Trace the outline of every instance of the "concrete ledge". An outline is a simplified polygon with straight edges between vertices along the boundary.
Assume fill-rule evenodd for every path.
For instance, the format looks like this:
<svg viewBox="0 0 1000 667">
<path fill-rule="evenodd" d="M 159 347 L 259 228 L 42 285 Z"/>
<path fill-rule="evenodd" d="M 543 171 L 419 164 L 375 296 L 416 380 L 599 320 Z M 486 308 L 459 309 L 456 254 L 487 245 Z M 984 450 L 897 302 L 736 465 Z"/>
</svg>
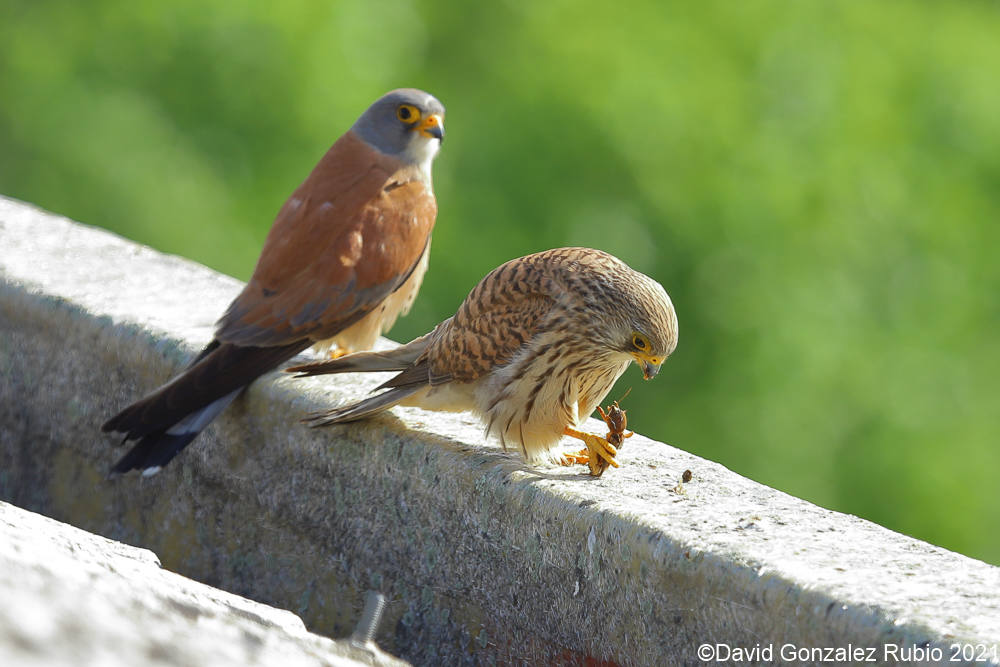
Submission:
<svg viewBox="0 0 1000 667">
<path fill-rule="evenodd" d="M 717 464 L 637 435 L 622 452 L 623 467 L 597 480 L 563 468 L 531 468 L 482 440 L 482 428 L 471 419 L 404 409 L 370 422 L 312 431 L 297 423 L 299 415 L 366 392 L 378 378 L 295 380 L 273 374 L 259 381 L 161 476 L 103 481 L 104 473 L 121 450 L 98 430 L 105 417 L 174 374 L 210 338 L 213 324 L 240 284 L 183 259 L 173 258 L 10 200 L 0 201 L 0 498 L 114 539 L 154 550 L 170 570 L 300 615 L 312 631 L 331 636 L 349 635 L 369 587 L 391 599 L 377 642 L 389 652 L 421 664 L 501 661 L 582 663 L 592 658 L 623 664 L 692 664 L 711 661 L 700 644 L 772 650 L 775 663 L 789 656 L 819 662 L 824 656 L 811 651 L 840 647 L 871 648 L 882 665 L 924 656 L 949 665 L 954 643 L 969 657 L 994 659 L 1000 637 L 1000 569 L 813 505 L 746 479 Z M 693 471 L 693 480 L 677 488 L 685 469 Z"/>
<path fill-rule="evenodd" d="M 344 641 L 338 642 L 308 633 L 299 617 L 198 583 L 162 569 L 153 553 L 124 545 L 0 502 L 0 613 L 0 664 L 7 665 L 153 665 L 234 665 L 336 665 L 346 667 L 366 665 L 405 665 L 406 663 Z"/>
</svg>

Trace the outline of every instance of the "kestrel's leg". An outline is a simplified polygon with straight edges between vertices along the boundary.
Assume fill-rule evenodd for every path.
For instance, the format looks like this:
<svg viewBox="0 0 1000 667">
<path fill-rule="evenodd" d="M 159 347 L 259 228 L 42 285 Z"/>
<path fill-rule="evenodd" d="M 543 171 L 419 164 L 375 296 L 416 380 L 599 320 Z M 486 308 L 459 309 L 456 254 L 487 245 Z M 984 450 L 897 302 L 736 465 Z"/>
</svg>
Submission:
<svg viewBox="0 0 1000 667">
<path fill-rule="evenodd" d="M 345 356 L 351 352 L 347 349 L 342 347 L 334 343 L 330 348 L 328 352 L 328 356 L 329 360 L 333 360 Z"/>
<path fill-rule="evenodd" d="M 583 441 L 587 448 L 585 455 L 583 451 L 571 455 L 566 458 L 574 459 L 579 463 L 587 462 L 592 476 L 600 476 L 607 464 L 620 467 L 614 457 L 617 453 L 617 449 L 603 437 L 580 431 L 568 426 L 564 430 L 564 434 Z M 602 460 L 608 463 L 601 467 Z"/>
</svg>

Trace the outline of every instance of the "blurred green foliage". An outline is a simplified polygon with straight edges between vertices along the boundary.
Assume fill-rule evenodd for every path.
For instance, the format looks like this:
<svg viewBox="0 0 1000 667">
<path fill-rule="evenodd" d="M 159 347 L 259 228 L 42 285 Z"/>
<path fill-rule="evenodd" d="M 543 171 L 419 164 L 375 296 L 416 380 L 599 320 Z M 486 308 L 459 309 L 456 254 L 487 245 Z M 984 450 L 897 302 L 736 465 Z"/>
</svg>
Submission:
<svg viewBox="0 0 1000 667">
<path fill-rule="evenodd" d="M 1000 563 L 1000 427 L 1000 297 L 1000 5 L 996 2 L 636 2 L 618 9 L 592 0 L 476 3 L 397 0 L 321 3 L 4 0 L 0 25 L 0 191 L 247 279 L 274 213 L 329 145 L 377 95 L 397 86 L 425 87 L 448 105 L 448 135 L 434 173 L 440 209 L 429 275 L 413 313 L 397 325 L 392 337 L 409 340 L 451 313 L 480 276 L 507 259 L 549 247 L 576 244 L 607 249 L 661 281 L 675 300 L 681 325 L 681 346 L 654 383 L 644 384 L 633 367 L 608 399 L 635 387 L 625 404 L 635 428 L 788 492 L 994 563 Z"/>
</svg>

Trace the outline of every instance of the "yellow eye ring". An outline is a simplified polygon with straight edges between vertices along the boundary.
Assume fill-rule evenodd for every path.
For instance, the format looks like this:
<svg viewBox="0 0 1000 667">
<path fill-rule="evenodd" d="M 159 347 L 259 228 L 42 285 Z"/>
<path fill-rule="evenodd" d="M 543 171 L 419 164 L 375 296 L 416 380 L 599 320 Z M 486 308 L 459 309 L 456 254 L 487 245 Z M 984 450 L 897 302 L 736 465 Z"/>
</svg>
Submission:
<svg viewBox="0 0 1000 667">
<path fill-rule="evenodd" d="M 632 345 L 638 350 L 643 351 L 647 351 L 651 348 L 648 340 L 645 336 L 635 331 L 632 335 Z"/>
<path fill-rule="evenodd" d="M 421 117 L 421 113 L 415 106 L 407 104 L 402 104 L 397 108 L 396 113 L 398 120 L 407 124 L 412 124 L 418 122 Z"/>
</svg>

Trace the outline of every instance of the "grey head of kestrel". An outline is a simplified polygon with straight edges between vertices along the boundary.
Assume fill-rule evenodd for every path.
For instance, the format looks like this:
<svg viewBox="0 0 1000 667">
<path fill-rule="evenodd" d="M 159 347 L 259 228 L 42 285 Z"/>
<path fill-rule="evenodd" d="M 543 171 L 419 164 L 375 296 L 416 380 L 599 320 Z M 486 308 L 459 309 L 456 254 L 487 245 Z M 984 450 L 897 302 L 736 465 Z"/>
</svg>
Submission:
<svg viewBox="0 0 1000 667">
<path fill-rule="evenodd" d="M 606 252 L 587 248 L 558 248 L 511 260 L 492 271 L 470 292 L 454 316 L 438 325 L 433 331 L 391 351 L 359 353 L 332 360 L 286 369 L 306 376 L 345 372 L 400 371 L 380 387 L 381 394 L 308 418 L 316 426 L 359 420 L 398 404 L 447 411 L 468 410 L 478 415 L 506 448 L 515 445 L 527 461 L 567 461 L 556 448 L 564 434 L 584 441 L 587 447 L 590 472 L 598 476 L 609 463 L 617 467 L 616 448 L 603 437 L 579 431 L 576 427 L 592 413 L 632 361 L 638 363 L 646 379 L 652 378 L 677 345 L 678 323 L 670 298 L 659 283 Z"/>
</svg>

